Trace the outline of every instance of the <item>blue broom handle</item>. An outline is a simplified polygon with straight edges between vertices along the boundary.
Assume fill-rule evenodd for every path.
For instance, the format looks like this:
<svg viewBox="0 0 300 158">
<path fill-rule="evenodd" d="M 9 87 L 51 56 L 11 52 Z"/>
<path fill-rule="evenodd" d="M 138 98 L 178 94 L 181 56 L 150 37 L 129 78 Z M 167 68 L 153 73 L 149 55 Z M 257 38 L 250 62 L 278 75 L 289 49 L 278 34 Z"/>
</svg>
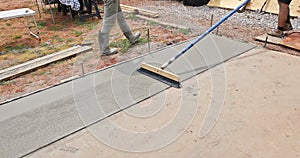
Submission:
<svg viewBox="0 0 300 158">
<path fill-rule="evenodd" d="M 231 16 L 241 8 L 247 4 L 250 0 L 245 0 L 245 1 L 233 10 L 231 11 L 225 16 L 221 19 L 215 24 L 212 26 L 206 31 L 202 34 L 195 40 L 187 46 L 175 56 L 173 57 L 168 61 L 161 66 L 161 69 L 164 69 L 179 57 L 182 55 L 191 48 L 202 39 L 216 28 Z"/>
</svg>

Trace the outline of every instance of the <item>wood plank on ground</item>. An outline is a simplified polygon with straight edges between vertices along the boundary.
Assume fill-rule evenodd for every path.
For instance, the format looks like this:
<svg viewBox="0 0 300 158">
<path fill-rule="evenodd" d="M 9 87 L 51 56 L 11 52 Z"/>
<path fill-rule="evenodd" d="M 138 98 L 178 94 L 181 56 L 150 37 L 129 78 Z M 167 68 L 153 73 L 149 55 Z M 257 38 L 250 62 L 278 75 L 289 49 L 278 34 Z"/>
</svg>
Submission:
<svg viewBox="0 0 300 158">
<path fill-rule="evenodd" d="M 237 7 L 238 5 L 242 3 L 242 1 L 238 0 L 210 0 L 210 2 L 206 5 L 213 7 L 217 7 L 229 9 L 233 9 Z"/>
<path fill-rule="evenodd" d="M 267 35 L 268 34 L 259 35 L 261 36 L 254 37 L 254 39 L 260 41 L 265 42 L 267 37 L 267 43 L 275 44 L 280 45 L 291 48 L 298 50 L 300 50 L 300 32 L 292 32 L 283 38 L 279 38 Z"/>
<path fill-rule="evenodd" d="M 280 44 L 294 49 L 299 50 L 300 50 L 300 32 L 294 32 L 292 33 L 291 33 L 282 40 L 281 39 Z"/>
<path fill-rule="evenodd" d="M 218 7 L 222 8 L 233 9 L 239 5 L 242 1 L 240 0 L 210 0 L 210 2 L 206 5 L 213 7 Z M 279 9 L 278 8 L 278 4 L 277 0 L 267 0 L 267 2 L 263 9 L 263 11 L 271 13 L 278 14 Z M 265 1 L 266 0 L 252 0 L 247 4 L 246 9 L 257 11 L 255 10 L 260 10 L 263 5 Z M 298 0 L 293 0 L 290 5 L 290 12 L 291 16 L 300 16 L 300 4 Z"/>
<path fill-rule="evenodd" d="M 265 33 L 265 34 L 254 37 L 254 39 L 260 41 L 265 42 L 267 39 L 267 43 L 275 44 L 279 45 L 279 44 L 282 39 L 280 38 L 275 37 L 271 36 L 270 36 Z"/>
<path fill-rule="evenodd" d="M 139 15 L 137 15 L 137 17 L 144 20 L 151 21 L 160 25 L 167 26 L 174 28 L 185 30 L 188 30 L 189 32 L 190 28 L 185 26 L 171 23 L 164 22 L 156 19 L 143 16 Z"/>
<path fill-rule="evenodd" d="M 44 56 L 27 62 L 11 67 L 6 69 L 0 70 L 0 81 L 5 80 L 10 78 L 15 77 L 31 70 L 33 70 L 37 68 L 65 58 L 73 56 L 80 53 L 86 52 L 92 50 L 92 48 L 88 46 L 76 46 L 60 51 L 59 52 Z"/>
<path fill-rule="evenodd" d="M 150 17 L 155 18 L 159 17 L 159 13 L 157 12 L 152 11 L 139 8 L 131 6 L 120 4 L 122 10 L 125 12 L 129 13 L 138 14 Z"/>
</svg>

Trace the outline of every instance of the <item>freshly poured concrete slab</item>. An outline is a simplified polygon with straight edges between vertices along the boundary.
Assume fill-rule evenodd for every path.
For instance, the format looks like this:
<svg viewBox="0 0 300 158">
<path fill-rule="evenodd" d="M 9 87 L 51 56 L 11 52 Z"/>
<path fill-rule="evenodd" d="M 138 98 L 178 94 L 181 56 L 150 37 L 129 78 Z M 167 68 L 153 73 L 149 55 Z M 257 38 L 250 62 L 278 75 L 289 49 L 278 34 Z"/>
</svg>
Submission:
<svg viewBox="0 0 300 158">
<path fill-rule="evenodd" d="M 169 87 L 168 85 L 141 74 L 137 70 L 142 62 L 154 65 L 155 66 L 159 66 L 176 54 L 188 44 L 184 43 L 182 44 L 167 48 L 156 52 L 112 67 L 95 74 L 87 77 L 88 82 L 85 80 L 77 80 L 73 81 L 73 86 L 75 102 L 79 114 L 85 124 L 89 124 L 93 120 L 101 115 L 106 116 L 111 114 L 116 110 L 123 109 L 148 97 L 158 93 Z M 172 64 L 167 70 L 179 75 L 182 81 L 183 81 L 193 76 L 227 60 L 244 52 L 253 48 L 253 45 L 233 41 L 226 38 L 215 36 L 210 36 L 201 41 L 187 53 Z M 91 96 L 87 96 L 88 93 L 81 93 L 86 90 L 94 94 Z M 88 101 L 89 105 L 89 109 L 85 106 Z M 94 87 L 93 91 L 88 87 Z"/>
<path fill-rule="evenodd" d="M 274 158 L 291 157 L 297 157 L 300 153 L 300 126 L 299 122 L 300 116 L 300 99 L 298 95 L 300 83 L 300 58 L 279 52 L 272 51 L 262 48 L 256 48 L 230 61 L 211 69 L 184 82 L 182 89 L 171 88 L 106 119 L 85 129 L 25 157 L 28 158 L 60 158 L 105 157 L 122 158 L 126 157 L 135 158 L 171 157 L 178 158 L 186 157 L 191 158 L 207 157 L 211 158 L 252 157 L 270 157 Z M 200 133 L 205 116 L 214 101 L 212 87 L 220 85 L 212 80 L 214 73 L 219 73 L 223 68 L 226 72 L 226 81 L 222 113 L 214 127 L 205 137 L 201 137 Z M 165 145 L 164 141 L 169 137 L 175 138 Z M 140 151 L 146 146 L 152 147 L 150 151 Z M 134 138 L 127 135 L 124 131 L 133 134 Z M 153 137 L 153 132 L 161 134 Z M 140 135 L 146 135 L 142 140 Z"/>
<path fill-rule="evenodd" d="M 133 105 L 169 88 L 169 86 L 163 83 L 136 72 L 141 62 L 149 63 L 158 66 L 169 59 L 186 46 L 189 42 L 185 42 L 178 45 L 169 47 L 138 58 L 109 67 L 98 72 L 84 77 L 46 90 L 8 103 L 0 106 L 0 152 L 3 157 L 14 157 L 23 155 L 32 151 L 64 136 L 78 129 L 96 122 L 109 116 L 121 110 Z M 184 81 L 191 77 L 255 47 L 252 45 L 231 40 L 223 37 L 213 36 L 208 36 L 197 44 L 188 52 L 171 65 L 168 70 L 179 75 L 182 81 Z"/>
</svg>

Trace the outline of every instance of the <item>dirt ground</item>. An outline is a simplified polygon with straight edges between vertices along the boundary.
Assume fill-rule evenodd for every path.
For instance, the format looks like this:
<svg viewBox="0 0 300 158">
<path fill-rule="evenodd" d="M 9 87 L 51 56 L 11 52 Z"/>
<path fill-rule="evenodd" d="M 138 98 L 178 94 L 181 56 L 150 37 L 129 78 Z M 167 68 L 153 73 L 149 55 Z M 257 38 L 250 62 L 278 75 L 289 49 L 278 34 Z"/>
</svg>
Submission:
<svg viewBox="0 0 300 158">
<path fill-rule="evenodd" d="M 16 19 L 0 21 L 0 37 L 2 38 L 0 42 L 0 70 L 26 61 L 70 47 L 74 45 L 83 43 L 87 41 L 94 41 L 92 46 L 96 52 L 99 49 L 96 41 L 95 41 L 98 31 L 101 27 L 102 19 L 92 18 L 87 20 L 81 24 L 78 19 L 71 20 L 69 15 L 63 16 L 61 12 L 54 11 L 55 15 L 56 24 L 53 23 L 48 9 L 46 7 L 46 12 L 41 11 L 41 19 L 37 13 L 35 17 L 37 21 L 42 41 L 38 41 L 29 35 L 26 27 L 25 29 L 25 19 Z M 84 57 L 85 63 L 90 63 L 83 66 L 86 73 L 98 70 L 102 68 L 131 58 L 147 52 L 147 44 L 141 42 L 133 47 L 130 47 L 128 51 L 120 53 L 116 55 L 108 57 L 100 58 L 98 54 L 89 55 L 85 53 L 72 58 L 56 62 L 20 76 L 0 83 L 0 102 L 1 102 L 35 91 L 58 84 L 63 80 L 81 73 L 80 66 L 76 66 Z M 156 49 L 167 45 L 176 43 L 196 36 L 195 33 L 160 25 L 128 15 L 127 20 L 133 31 L 142 31 L 142 39 L 147 39 L 147 30 L 151 29 L 151 41 L 152 49 Z M 231 24 L 224 24 L 220 30 L 223 36 L 256 44 L 257 45 L 264 45 L 261 43 L 254 41 L 251 35 L 258 35 L 264 33 L 265 29 L 254 28 L 249 31 L 250 28 L 243 26 L 235 26 L 233 32 Z M 7 0 L 1 0 L 0 7 L 0 11 L 26 7 L 37 11 L 34 0 L 24 0 L 16 2 Z M 156 1 L 121 0 L 122 4 L 136 6 L 156 3 Z M 300 54 L 296 51 L 283 47 L 272 45 L 266 46 L 270 49 L 286 52 L 295 55 Z M 113 35 L 115 41 L 124 38 L 118 29 L 114 29 Z M 183 5 L 177 1 L 165 1 L 163 4 L 167 6 L 168 4 L 177 5 Z M 199 25 L 209 26 L 208 21 L 202 21 Z M 99 4 L 100 11 L 103 7 L 102 4 Z M 85 56 L 89 56 L 88 60 Z"/>
<path fill-rule="evenodd" d="M 41 40 L 39 41 L 31 36 L 30 36 L 26 27 L 25 18 L 12 19 L 3 21 L 0 21 L 1 31 L 0 52 L 0 68 L 3 69 L 49 54 L 59 51 L 77 44 L 80 44 L 91 40 L 96 43 L 95 39 L 97 35 L 98 31 L 101 27 L 102 19 L 92 18 L 86 20 L 82 23 L 77 19 L 71 20 L 69 14 L 66 16 L 54 9 L 55 21 L 56 21 L 55 25 L 52 21 L 51 15 L 49 11 L 49 7 L 46 7 L 46 12 L 43 12 L 41 4 L 40 3 L 41 15 L 40 19 L 37 13 L 35 17 L 38 24 Z M 75 76 L 74 71 L 80 74 L 81 70 L 74 70 L 74 65 L 81 58 L 85 58 L 86 54 L 81 55 L 53 63 L 33 71 L 9 80 L 3 81 L 0 84 L 0 94 L 1 92 L 0 102 L 34 91 L 58 84 L 63 80 Z M 132 28 L 133 31 L 141 30 L 143 39 L 147 38 L 147 30 L 151 27 L 151 43 L 156 43 L 167 44 L 172 43 L 174 39 L 178 42 L 188 39 L 190 36 L 183 33 L 176 29 L 168 28 L 132 17 L 132 18 L 127 21 Z M 121 52 L 119 55 L 109 57 L 99 58 L 96 53 L 97 58 L 89 58 L 88 63 L 96 63 L 96 66 L 90 64 L 85 68 L 85 72 L 87 73 L 133 57 L 138 54 Z M 35 3 L 31 0 L 24 0 L 17 3 L 12 1 L 4 0 L 4 2 L 0 4 L 0 11 L 19 8 L 29 8 L 37 11 Z M 111 34 L 114 36 L 116 40 L 124 38 L 118 29 L 113 29 Z M 122 4 L 133 5 L 135 1 L 123 1 Z M 102 15 L 103 4 L 99 4 L 98 6 Z M 94 46 L 95 50 L 99 49 L 97 44 Z M 137 45 L 134 47 L 141 47 Z"/>
<path fill-rule="evenodd" d="M 42 56 L 70 47 L 77 44 L 80 44 L 88 34 L 98 23 L 97 18 L 91 18 L 86 20 L 83 24 L 77 19 L 72 20 L 69 15 L 62 15 L 62 12 L 58 12 L 54 5 L 52 5 L 53 10 L 55 19 L 55 23 L 53 22 L 51 17 L 49 4 L 44 7 L 40 2 L 39 5 L 41 17 L 39 17 L 35 1 L 31 0 L 23 0 L 16 3 L 13 1 L 4 0 L 5 2 L 0 4 L 0 11 L 21 8 L 29 8 L 36 11 L 35 19 L 38 27 L 38 31 L 36 31 L 32 17 L 28 18 L 32 29 L 34 33 L 38 32 L 41 39 L 40 41 L 30 35 L 29 32 L 26 18 L 22 18 L 12 19 L 0 21 L 1 28 L 0 35 L 1 39 L 0 44 L 0 50 L 1 54 L 0 58 L 1 62 L 0 68 L 2 69 Z"/>
</svg>

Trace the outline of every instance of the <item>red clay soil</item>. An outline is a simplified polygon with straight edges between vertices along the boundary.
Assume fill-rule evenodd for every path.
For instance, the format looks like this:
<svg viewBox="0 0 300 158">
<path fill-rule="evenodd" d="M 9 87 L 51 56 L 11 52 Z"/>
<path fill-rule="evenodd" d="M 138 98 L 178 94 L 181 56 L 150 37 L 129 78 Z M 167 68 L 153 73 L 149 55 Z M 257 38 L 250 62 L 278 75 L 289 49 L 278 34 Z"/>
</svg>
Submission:
<svg viewBox="0 0 300 158">
<path fill-rule="evenodd" d="M 1 0 L 5 2 L 0 2 L 0 11 L 22 8 L 29 8 L 37 12 L 35 18 L 38 24 L 40 33 L 41 41 L 37 40 L 31 36 L 28 31 L 26 18 L 22 18 L 12 19 L 0 21 L 0 38 L 1 36 L 0 45 L 0 52 L 6 51 L 4 49 L 9 47 L 13 48 L 17 46 L 22 46 L 26 47 L 31 48 L 38 46 L 46 42 L 51 42 L 51 44 L 57 44 L 58 41 L 51 40 L 53 37 L 66 39 L 67 38 L 71 38 L 75 41 L 83 40 L 81 39 L 86 36 L 89 31 L 88 29 L 84 28 L 78 24 L 78 22 L 70 19 L 70 16 L 63 16 L 61 12 L 54 11 L 55 15 L 56 25 L 52 21 L 51 15 L 49 11 L 49 7 L 47 6 L 44 12 L 40 3 L 39 5 L 41 12 L 41 18 L 39 17 L 36 5 L 34 0 L 22 0 L 18 1 L 12 0 Z M 75 30 L 83 33 L 79 36 L 74 33 L 74 29 Z M 88 19 L 88 21 L 93 22 L 97 22 L 96 18 Z M 34 26 L 32 22 L 30 26 Z M 40 2 L 40 0 L 37 1 Z M 29 20 L 32 21 L 32 19 Z"/>
<path fill-rule="evenodd" d="M 20 59 L 23 53 L 9 52 L 8 48 L 13 48 L 17 46 L 26 46 L 26 48 L 33 49 L 47 43 L 51 45 L 56 45 L 63 44 L 67 41 L 55 40 L 52 39 L 73 39 L 73 43 L 80 43 L 89 36 L 95 36 L 100 28 L 101 20 L 94 18 L 87 20 L 88 22 L 98 24 L 92 31 L 84 26 L 86 25 L 78 25 L 78 20 L 71 20 L 69 14 L 68 16 L 64 16 L 56 11 L 55 16 L 56 24 L 53 23 L 49 12 L 42 12 L 40 19 L 37 13 L 35 17 L 38 23 L 43 24 L 43 27 L 39 28 L 41 40 L 40 42 L 28 34 L 28 29 L 24 27 L 26 23 L 25 19 L 22 18 L 0 21 L 0 33 L 1 38 L 0 45 L 0 70 L 19 63 L 18 57 Z M 82 73 L 81 66 L 76 66 L 79 56 L 57 62 L 43 67 L 33 71 L 9 80 L 0 82 L 0 102 L 2 102 L 31 92 L 58 84 L 63 80 Z M 154 26 L 147 26 L 151 28 L 152 42 L 157 43 L 173 43 L 174 41 L 179 42 L 190 38 L 189 36 L 184 34 L 162 26 L 158 25 Z M 141 54 L 129 53 L 121 53 L 115 56 L 105 57 L 90 57 L 84 66 L 85 73 L 94 71 Z M 36 6 L 33 0 L 23 0 L 16 2 L 9 0 L 5 0 L 0 5 L 0 11 L 21 8 L 29 8 L 33 10 L 37 10 Z M 141 31 L 144 36 L 147 34 L 146 22 L 142 20 L 128 20 L 129 25 L 134 27 L 131 29 Z M 132 5 L 142 2 L 136 0 L 132 1 L 128 0 L 124 0 L 121 4 Z M 83 32 L 78 37 L 74 31 L 78 31 Z M 101 3 L 98 8 L 102 9 Z"/>
</svg>

